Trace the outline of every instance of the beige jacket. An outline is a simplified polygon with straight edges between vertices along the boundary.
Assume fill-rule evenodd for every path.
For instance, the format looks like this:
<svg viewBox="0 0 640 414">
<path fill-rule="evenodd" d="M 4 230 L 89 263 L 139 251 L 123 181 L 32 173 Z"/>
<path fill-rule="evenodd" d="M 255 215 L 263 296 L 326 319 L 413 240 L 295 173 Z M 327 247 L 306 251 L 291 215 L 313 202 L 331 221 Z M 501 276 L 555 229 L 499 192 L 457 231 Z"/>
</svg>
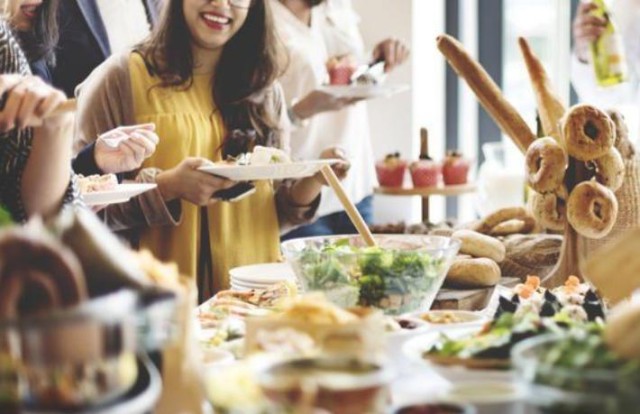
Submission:
<svg viewBox="0 0 640 414">
<path fill-rule="evenodd" d="M 74 139 L 74 149 L 76 153 L 96 140 L 99 135 L 119 126 L 135 124 L 129 64 L 130 51 L 124 54 L 112 56 L 94 71 L 76 92 L 78 103 L 76 122 L 76 135 Z M 181 215 L 181 200 L 176 200 L 169 202 L 164 201 L 159 190 L 155 189 L 133 199 L 126 203 L 111 205 L 102 211 L 106 223 L 115 231 L 132 230 L 149 226 L 178 225 Z M 290 197 L 291 180 L 276 184 L 276 203 L 280 227 L 284 232 L 292 227 L 311 221 L 315 215 L 320 201 L 320 196 L 310 206 L 297 206 Z M 284 103 L 280 86 L 276 84 L 270 93 L 271 101 L 277 107 L 284 123 L 283 132 L 278 140 L 278 146 L 288 150 L 288 129 L 286 111 L 282 110 Z M 127 173 L 126 178 L 141 183 L 154 183 L 159 170 L 151 167 Z M 129 235 L 135 245 L 135 232 Z"/>
</svg>

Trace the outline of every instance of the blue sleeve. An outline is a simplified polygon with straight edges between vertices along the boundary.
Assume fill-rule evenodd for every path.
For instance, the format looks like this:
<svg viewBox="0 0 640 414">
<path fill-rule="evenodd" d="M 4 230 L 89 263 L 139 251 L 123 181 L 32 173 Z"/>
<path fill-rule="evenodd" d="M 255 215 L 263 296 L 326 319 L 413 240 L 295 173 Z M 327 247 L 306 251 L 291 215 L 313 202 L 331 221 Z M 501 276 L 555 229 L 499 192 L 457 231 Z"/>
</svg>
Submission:
<svg viewBox="0 0 640 414">
<path fill-rule="evenodd" d="M 30 63 L 31 70 L 33 74 L 39 77 L 44 80 L 47 84 L 52 85 L 53 80 L 51 71 L 49 65 L 42 59 L 35 61 Z"/>
</svg>

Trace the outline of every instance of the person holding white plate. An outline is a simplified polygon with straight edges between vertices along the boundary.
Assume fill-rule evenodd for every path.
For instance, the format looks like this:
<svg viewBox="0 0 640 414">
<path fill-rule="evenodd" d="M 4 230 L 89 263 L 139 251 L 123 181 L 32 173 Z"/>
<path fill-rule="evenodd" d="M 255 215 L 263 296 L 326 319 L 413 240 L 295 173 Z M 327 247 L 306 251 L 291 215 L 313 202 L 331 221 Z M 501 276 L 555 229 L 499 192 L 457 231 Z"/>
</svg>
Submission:
<svg viewBox="0 0 640 414">
<path fill-rule="evenodd" d="M 325 147 L 334 146 L 343 148 L 351 163 L 350 175 L 342 182 L 347 192 L 367 223 L 372 221 L 372 194 L 376 184 L 375 162 L 371 140 L 366 103 L 348 98 L 337 98 L 318 89 L 329 79 L 326 66 L 330 58 L 350 55 L 357 59 L 365 56 L 363 41 L 358 28 L 358 18 L 353 9 L 350 0 L 270 0 L 279 34 L 285 45 L 288 53 L 288 66 L 281 80 L 288 106 L 288 114 L 295 127 L 290 138 L 293 158 L 311 159 Z M 321 235 L 354 233 L 355 229 L 345 213 L 339 200 L 330 189 L 324 189 L 318 213 L 320 217 L 316 222 L 295 229 L 281 237 L 285 239 Z M 386 73 L 406 61 L 409 54 L 408 48 L 399 40 L 387 39 L 375 46 L 370 62 L 384 60 Z"/>
</svg>

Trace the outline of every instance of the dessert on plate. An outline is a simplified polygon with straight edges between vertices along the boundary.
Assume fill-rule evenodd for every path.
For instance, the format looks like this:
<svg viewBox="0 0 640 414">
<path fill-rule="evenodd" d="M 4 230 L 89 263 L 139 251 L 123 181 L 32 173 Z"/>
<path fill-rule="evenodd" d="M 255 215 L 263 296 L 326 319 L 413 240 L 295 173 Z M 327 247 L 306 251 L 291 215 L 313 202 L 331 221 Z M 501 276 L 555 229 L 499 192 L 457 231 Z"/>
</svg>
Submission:
<svg viewBox="0 0 640 414">
<path fill-rule="evenodd" d="M 428 156 L 421 156 L 419 160 L 412 163 L 409 168 L 413 184 L 417 188 L 437 186 L 439 182 L 442 171 L 442 166 Z"/>
<path fill-rule="evenodd" d="M 104 191 L 114 190 L 118 185 L 118 181 L 116 175 L 112 174 L 108 174 L 100 175 L 97 174 L 88 176 L 78 175 L 78 184 L 80 192 L 83 194 L 95 192 Z"/>
<path fill-rule="evenodd" d="M 400 157 L 400 153 L 396 152 L 396 153 L 387 155 L 384 160 L 380 161 L 376 164 L 376 169 L 378 180 L 381 186 L 386 187 L 402 187 L 404 179 L 405 172 L 407 168 L 407 162 Z"/>
</svg>

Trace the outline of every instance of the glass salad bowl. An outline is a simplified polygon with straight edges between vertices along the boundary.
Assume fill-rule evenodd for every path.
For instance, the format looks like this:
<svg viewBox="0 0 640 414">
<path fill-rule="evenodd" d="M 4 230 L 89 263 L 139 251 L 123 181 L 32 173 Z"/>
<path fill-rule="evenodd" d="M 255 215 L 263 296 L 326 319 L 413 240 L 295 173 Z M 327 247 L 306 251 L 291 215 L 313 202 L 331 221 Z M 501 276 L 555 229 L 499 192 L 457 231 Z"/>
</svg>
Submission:
<svg viewBox="0 0 640 414">
<path fill-rule="evenodd" d="M 640 406 L 640 361 L 621 361 L 607 349 L 599 333 L 586 332 L 577 336 L 560 336 L 552 334 L 529 339 L 517 345 L 511 353 L 519 380 L 527 386 L 528 401 L 543 413 L 560 414 L 598 414 L 629 413 L 636 412 Z"/>
<path fill-rule="evenodd" d="M 375 235 L 377 247 L 367 247 L 359 235 L 304 238 L 287 241 L 282 244 L 283 254 L 292 266 L 303 288 L 307 291 L 321 291 L 334 303 L 343 307 L 364 306 L 382 309 L 386 314 L 395 315 L 421 310 L 428 310 L 433 302 L 460 247 L 460 242 L 447 237 L 414 235 Z"/>
</svg>

